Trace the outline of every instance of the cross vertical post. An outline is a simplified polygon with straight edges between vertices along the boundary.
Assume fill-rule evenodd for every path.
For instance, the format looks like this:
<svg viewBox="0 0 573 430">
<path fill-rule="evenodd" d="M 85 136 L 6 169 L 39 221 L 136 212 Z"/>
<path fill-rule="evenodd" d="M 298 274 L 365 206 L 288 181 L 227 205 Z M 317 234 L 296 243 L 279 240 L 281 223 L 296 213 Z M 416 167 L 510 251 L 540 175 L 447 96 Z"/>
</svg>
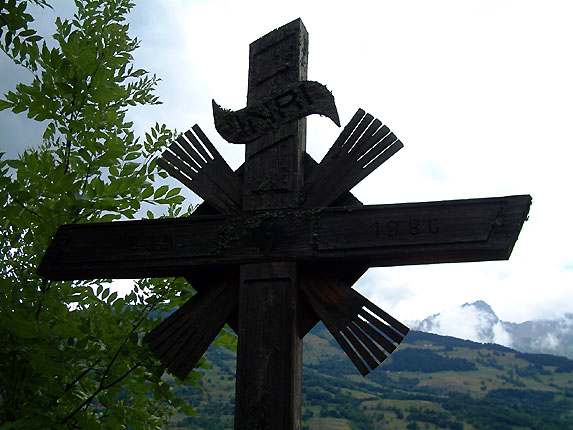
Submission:
<svg viewBox="0 0 573 430">
<path fill-rule="evenodd" d="M 292 262 L 241 264 L 239 300 L 237 374 L 235 416 L 235 430 L 267 429 L 288 430 L 300 428 L 302 358 L 302 340 L 300 334 L 300 311 L 297 264 Z M 305 150 L 306 122 L 305 118 L 282 125 L 246 146 L 243 198 L 243 210 L 262 210 L 298 207 L 303 180 L 303 155 Z M 286 85 L 307 79 L 308 34 L 301 20 L 297 19 L 252 43 L 250 49 L 247 106 L 251 106 Z M 288 96 L 272 100 L 279 107 L 297 102 Z M 261 226 L 271 246 L 274 239 L 271 226 Z"/>
</svg>

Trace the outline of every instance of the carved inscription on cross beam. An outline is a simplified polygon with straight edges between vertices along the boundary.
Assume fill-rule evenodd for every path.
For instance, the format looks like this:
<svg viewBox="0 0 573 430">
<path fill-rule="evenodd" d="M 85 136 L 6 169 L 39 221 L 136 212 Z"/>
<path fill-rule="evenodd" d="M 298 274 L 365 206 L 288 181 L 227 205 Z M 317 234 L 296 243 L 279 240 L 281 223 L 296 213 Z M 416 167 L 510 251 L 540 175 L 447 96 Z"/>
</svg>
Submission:
<svg viewBox="0 0 573 430">
<path fill-rule="evenodd" d="M 228 142 L 246 144 L 245 165 L 233 172 L 197 124 L 167 147 L 157 164 L 205 200 L 189 218 L 148 220 L 61 226 L 37 271 L 53 280 L 185 276 L 198 293 L 143 338 L 158 359 L 174 374 L 184 380 L 226 322 L 239 334 L 235 428 L 243 430 L 262 428 L 291 430 L 300 428 L 301 338 L 321 319 L 361 374 L 366 375 L 390 355 L 408 332 L 408 328 L 351 288 L 368 267 L 508 259 L 528 213 L 532 198 L 528 195 L 451 201 L 363 206 L 349 191 L 404 146 L 387 125 L 359 108 L 319 164 L 305 152 L 306 115 L 323 114 L 340 125 L 333 96 L 322 84 L 306 80 L 308 34 L 298 19 L 257 40 L 251 45 L 247 107 L 236 112 L 226 111 L 213 102 L 216 129 Z"/>
<path fill-rule="evenodd" d="M 484 252 L 492 259 L 507 259 L 513 246 L 512 237 L 518 233 L 523 221 L 523 216 L 530 203 L 530 196 L 510 196 L 510 197 L 389 205 L 377 205 L 312 209 L 291 209 L 219 215 L 193 216 L 189 218 L 117 222 L 63 226 L 54 238 L 54 245 L 46 255 L 42 264 L 42 272 L 56 279 L 96 278 L 108 276 L 117 277 L 184 275 L 192 267 L 291 260 L 308 263 L 340 262 L 359 259 L 371 267 L 400 264 L 399 259 L 408 264 L 424 264 L 445 261 L 480 261 Z M 54 248 L 59 249 L 57 254 L 51 253 Z M 107 255 L 103 261 L 99 255 Z"/>
</svg>

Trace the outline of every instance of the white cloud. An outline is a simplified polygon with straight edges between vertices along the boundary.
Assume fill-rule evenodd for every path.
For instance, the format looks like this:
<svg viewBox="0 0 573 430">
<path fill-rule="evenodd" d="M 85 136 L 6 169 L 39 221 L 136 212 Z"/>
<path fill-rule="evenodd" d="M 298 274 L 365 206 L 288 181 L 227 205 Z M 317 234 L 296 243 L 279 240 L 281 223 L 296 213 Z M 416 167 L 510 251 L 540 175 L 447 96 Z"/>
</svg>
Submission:
<svg viewBox="0 0 573 430">
<path fill-rule="evenodd" d="M 496 323 L 492 329 L 493 331 L 493 337 L 491 343 L 503 345 L 508 347 L 512 347 L 512 340 L 511 336 L 503 326 L 499 323 Z"/>
<path fill-rule="evenodd" d="M 545 337 L 538 339 L 534 342 L 534 346 L 537 348 L 544 350 L 556 350 L 560 346 L 560 342 L 558 338 L 553 334 L 551 333 L 547 333 Z"/>
<path fill-rule="evenodd" d="M 489 313 L 481 309 L 474 305 L 465 305 L 461 307 L 451 308 L 441 312 L 437 315 L 431 317 L 427 323 L 423 322 L 419 329 L 425 331 L 438 334 L 452 336 L 459 338 L 485 343 L 494 343 L 507 346 L 511 346 L 511 336 L 503 326 L 499 319 L 493 313 Z"/>
</svg>

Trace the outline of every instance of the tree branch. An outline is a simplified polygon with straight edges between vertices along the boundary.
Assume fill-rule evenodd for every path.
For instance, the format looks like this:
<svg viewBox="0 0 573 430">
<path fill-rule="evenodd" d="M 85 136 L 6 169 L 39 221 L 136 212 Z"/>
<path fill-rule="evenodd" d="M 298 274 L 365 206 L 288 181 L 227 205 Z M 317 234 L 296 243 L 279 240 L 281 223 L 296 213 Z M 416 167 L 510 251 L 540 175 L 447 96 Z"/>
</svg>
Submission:
<svg viewBox="0 0 573 430">
<path fill-rule="evenodd" d="M 126 377 L 143 364 L 143 362 L 138 362 L 130 369 L 129 369 L 123 374 L 112 382 L 108 384 L 102 386 L 102 390 L 105 390 L 110 388 L 120 382 Z"/>
<path fill-rule="evenodd" d="M 44 221 L 46 221 L 46 219 L 36 212 L 34 210 L 30 209 L 27 207 L 21 202 L 13 196 L 11 196 L 14 201 L 19 205 L 26 211 L 34 215 Z"/>
<path fill-rule="evenodd" d="M 100 387 L 104 386 L 104 382 L 112 367 L 120 353 L 123 348 L 131 336 L 137 329 L 143 321 L 146 315 L 148 305 L 145 305 L 143 309 L 140 317 L 133 326 L 129 333 L 125 336 L 105 370 L 102 376 L 100 383 Z M 153 309 L 151 306 L 149 310 Z"/>
<path fill-rule="evenodd" d="M 106 384 L 104 382 L 126 342 L 129 338 L 138 328 L 146 317 L 147 313 L 153 309 L 156 305 L 145 305 L 139 318 L 130 331 L 128 335 L 125 336 L 121 344 L 116 351 L 114 355 L 106 367 L 100 381 L 98 388 L 75 409 L 63 419 L 62 424 L 66 423 L 83 408 L 89 405 L 94 398 L 101 392 L 110 388 L 123 380 L 136 369 L 144 363 L 140 361 L 136 364 L 110 383 Z M 101 357 L 91 368 L 87 369 L 74 380 L 65 390 L 66 391 L 83 377 L 89 373 L 101 359 Z"/>
<path fill-rule="evenodd" d="M 111 383 L 104 385 L 100 384 L 96 391 L 87 398 L 77 407 L 61 421 L 61 424 L 65 424 L 72 418 L 80 411 L 85 407 L 89 406 L 89 405 L 95 398 L 99 394 L 103 391 L 108 389 L 120 382 L 124 379 L 136 369 L 142 365 L 142 362 L 137 362 L 133 367 L 129 369 L 123 374 Z"/>
<path fill-rule="evenodd" d="M 95 369 L 97 365 L 102 359 L 101 356 L 94 364 L 86 369 L 77 376 L 74 380 L 67 384 L 66 385 L 64 389 L 64 392 L 66 392 L 76 384 L 85 376 L 90 372 Z"/>
</svg>

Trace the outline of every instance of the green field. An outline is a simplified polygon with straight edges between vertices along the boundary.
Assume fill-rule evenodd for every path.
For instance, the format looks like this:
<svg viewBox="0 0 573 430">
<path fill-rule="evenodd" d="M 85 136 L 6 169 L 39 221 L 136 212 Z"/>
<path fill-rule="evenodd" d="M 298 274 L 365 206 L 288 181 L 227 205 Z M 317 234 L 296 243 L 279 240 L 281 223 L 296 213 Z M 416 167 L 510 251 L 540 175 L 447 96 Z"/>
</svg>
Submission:
<svg viewBox="0 0 573 430">
<path fill-rule="evenodd" d="M 472 429 L 499 430 L 514 429 L 573 430 L 573 361 L 563 358 L 544 355 L 523 354 L 497 345 L 485 345 L 453 338 L 416 332 L 409 334 L 393 356 L 365 378 L 360 375 L 323 326 L 319 325 L 305 337 L 303 377 L 303 425 L 307 430 L 448 429 Z M 183 395 L 198 411 L 197 417 L 175 417 L 170 428 L 211 430 L 232 429 L 234 401 L 234 380 L 235 354 L 225 349 L 211 349 L 207 354 L 212 367 L 205 371 L 201 382 L 203 390 L 191 389 Z"/>
</svg>

